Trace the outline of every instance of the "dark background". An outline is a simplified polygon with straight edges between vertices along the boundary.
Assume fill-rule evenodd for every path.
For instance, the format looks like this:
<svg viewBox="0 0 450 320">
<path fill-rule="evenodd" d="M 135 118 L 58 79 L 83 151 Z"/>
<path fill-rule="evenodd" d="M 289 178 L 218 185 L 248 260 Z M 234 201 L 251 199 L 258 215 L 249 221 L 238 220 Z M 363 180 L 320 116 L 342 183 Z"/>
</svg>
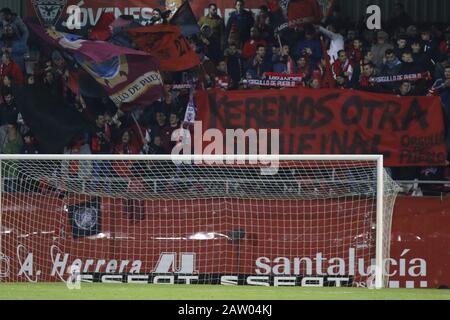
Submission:
<svg viewBox="0 0 450 320">
<path fill-rule="evenodd" d="M 358 20 L 365 12 L 367 5 L 375 4 L 380 6 L 384 20 L 392 16 L 393 7 L 395 3 L 399 2 L 403 3 L 408 14 L 417 22 L 435 22 L 450 23 L 450 0 L 337 0 L 341 7 L 343 15 Z M 32 1 L 30 0 L 0 0 L 0 7 L 10 7 L 15 12 L 25 14 L 26 1 Z M 266 0 L 261 0 L 261 4 L 265 4 Z M 84 0 L 88 2 L 90 0 Z"/>
</svg>

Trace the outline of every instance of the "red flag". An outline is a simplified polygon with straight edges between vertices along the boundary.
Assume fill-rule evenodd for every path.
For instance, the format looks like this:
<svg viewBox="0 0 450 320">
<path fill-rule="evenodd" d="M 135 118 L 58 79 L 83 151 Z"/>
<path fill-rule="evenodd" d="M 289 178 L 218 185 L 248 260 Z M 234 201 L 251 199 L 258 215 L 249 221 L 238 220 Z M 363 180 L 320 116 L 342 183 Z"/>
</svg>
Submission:
<svg viewBox="0 0 450 320">
<path fill-rule="evenodd" d="M 110 12 L 104 12 L 97 23 L 95 27 L 90 34 L 89 37 L 90 40 L 95 40 L 106 41 L 110 39 L 112 35 L 112 32 L 111 25 L 115 20 L 115 18 L 114 13 Z"/>
<path fill-rule="evenodd" d="M 325 68 L 324 74 L 322 80 L 322 87 L 329 88 L 335 88 L 336 84 L 332 74 L 332 70 L 329 56 L 323 39 L 321 39 L 321 45 L 322 49 L 323 57 L 324 58 L 326 63 Z"/>
<path fill-rule="evenodd" d="M 189 37 L 198 34 L 201 32 L 197 19 L 190 5 L 189 1 L 183 1 L 171 18 L 169 23 L 172 25 L 176 25 L 180 27 L 180 30 L 184 37 Z"/>
<path fill-rule="evenodd" d="M 181 33 L 179 26 L 169 25 L 154 25 L 156 26 L 141 27 L 128 30 L 129 33 L 137 47 L 141 50 L 145 51 L 159 60 L 160 64 L 160 70 L 174 72 L 185 70 L 195 67 L 201 63 L 199 58 L 188 42 Z"/>
</svg>

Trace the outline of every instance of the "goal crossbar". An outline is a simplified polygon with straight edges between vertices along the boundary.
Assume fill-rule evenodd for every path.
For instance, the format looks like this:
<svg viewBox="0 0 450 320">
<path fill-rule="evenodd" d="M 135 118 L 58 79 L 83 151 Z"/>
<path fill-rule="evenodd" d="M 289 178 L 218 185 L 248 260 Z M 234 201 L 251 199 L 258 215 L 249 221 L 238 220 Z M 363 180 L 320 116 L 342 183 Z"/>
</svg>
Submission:
<svg viewBox="0 0 450 320">
<path fill-rule="evenodd" d="M 190 155 L 75 155 L 71 154 L 69 155 L 0 155 L 0 160 L 117 160 L 154 161 L 163 160 L 186 161 L 192 160 L 193 161 L 234 161 L 278 161 L 317 161 L 321 160 L 326 161 L 383 161 L 383 155 L 194 155 L 196 154 Z"/>
</svg>

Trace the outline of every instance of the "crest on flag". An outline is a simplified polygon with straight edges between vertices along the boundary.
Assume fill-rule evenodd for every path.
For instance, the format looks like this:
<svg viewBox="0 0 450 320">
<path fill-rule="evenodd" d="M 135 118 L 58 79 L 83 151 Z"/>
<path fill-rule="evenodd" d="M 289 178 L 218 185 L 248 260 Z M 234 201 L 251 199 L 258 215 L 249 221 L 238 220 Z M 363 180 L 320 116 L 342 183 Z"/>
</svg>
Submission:
<svg viewBox="0 0 450 320">
<path fill-rule="evenodd" d="M 40 21 L 41 25 L 46 26 L 44 27 L 54 26 L 57 24 L 62 15 L 63 11 L 67 4 L 67 0 L 31 0 L 36 13 Z"/>
<path fill-rule="evenodd" d="M 96 63 L 92 61 L 77 55 L 76 58 L 77 62 L 81 64 L 84 69 L 85 70 L 100 83 L 104 86 L 106 86 L 112 89 L 128 80 L 129 69 L 127 59 L 125 55 L 118 56 L 106 61 Z"/>
<path fill-rule="evenodd" d="M 64 208 L 69 215 L 70 222 L 72 229 L 74 239 L 91 236 L 95 235 L 101 232 L 101 220 L 100 203 L 99 199 L 95 199 L 94 201 L 83 203 L 77 205 L 67 206 Z"/>
</svg>

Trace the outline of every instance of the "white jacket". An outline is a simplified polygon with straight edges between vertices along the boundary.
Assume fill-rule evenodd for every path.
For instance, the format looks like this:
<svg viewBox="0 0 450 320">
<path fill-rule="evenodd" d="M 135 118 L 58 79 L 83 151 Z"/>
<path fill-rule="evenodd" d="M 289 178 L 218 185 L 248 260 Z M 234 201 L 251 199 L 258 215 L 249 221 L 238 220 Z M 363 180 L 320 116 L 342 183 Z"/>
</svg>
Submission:
<svg viewBox="0 0 450 320">
<path fill-rule="evenodd" d="M 344 38 L 341 34 L 337 33 L 334 33 L 320 26 L 319 31 L 331 39 L 330 47 L 328 51 L 327 52 L 330 58 L 330 64 L 332 65 L 338 57 L 338 53 L 340 50 L 344 50 L 345 46 L 345 43 Z"/>
</svg>

